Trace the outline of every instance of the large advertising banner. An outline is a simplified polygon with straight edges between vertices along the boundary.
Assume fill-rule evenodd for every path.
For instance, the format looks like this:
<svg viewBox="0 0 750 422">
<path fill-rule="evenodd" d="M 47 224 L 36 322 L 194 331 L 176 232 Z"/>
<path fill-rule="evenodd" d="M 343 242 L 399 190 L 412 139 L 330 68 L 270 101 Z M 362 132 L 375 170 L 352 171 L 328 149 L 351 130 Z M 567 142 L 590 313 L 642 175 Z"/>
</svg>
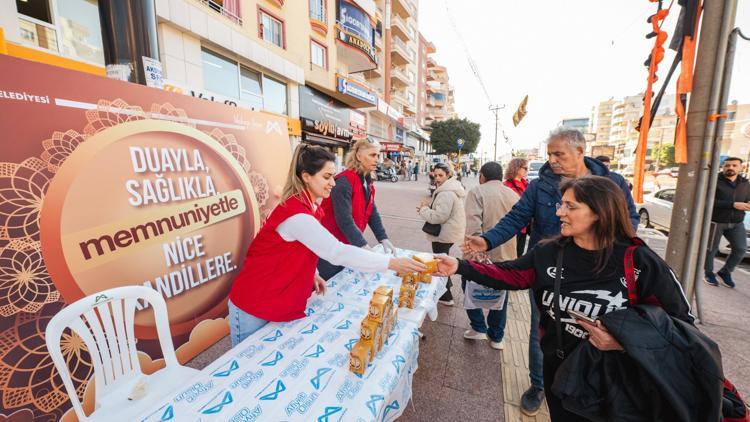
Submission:
<svg viewBox="0 0 750 422">
<path fill-rule="evenodd" d="M 0 391 L 3 415 L 20 420 L 61 420 L 70 407 L 67 394 L 48 354 L 43 335 L 48 321 L 66 305 L 107 288 L 141 284 L 159 291 L 167 302 L 171 330 L 180 361 L 185 362 L 227 334 L 227 294 L 241 267 L 250 242 L 280 197 L 291 155 L 285 118 L 0 55 L 0 284 Z M 87 388 L 94 370 L 82 339 L 64 334 L 62 347 L 81 398 L 90 407 L 94 388 Z M 140 305 L 134 322 L 143 370 L 150 372 L 160 367 L 157 337 L 150 308 Z"/>
</svg>

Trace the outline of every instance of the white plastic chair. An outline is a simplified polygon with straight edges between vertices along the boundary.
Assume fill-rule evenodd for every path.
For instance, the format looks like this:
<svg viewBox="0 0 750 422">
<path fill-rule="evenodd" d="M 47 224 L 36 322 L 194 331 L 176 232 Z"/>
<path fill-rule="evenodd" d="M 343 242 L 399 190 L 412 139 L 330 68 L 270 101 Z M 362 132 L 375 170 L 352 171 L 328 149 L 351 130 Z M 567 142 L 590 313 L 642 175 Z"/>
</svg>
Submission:
<svg viewBox="0 0 750 422">
<path fill-rule="evenodd" d="M 166 304 L 162 296 L 154 290 L 143 286 L 128 286 L 106 290 L 79 300 L 63 309 L 52 318 L 46 329 L 46 343 L 51 357 L 62 379 L 79 421 L 108 420 L 135 420 L 136 416 L 152 407 L 174 390 L 187 384 L 188 379 L 196 375 L 200 371 L 181 366 L 177 360 L 169 328 Z M 87 417 L 79 400 L 65 360 L 61 351 L 61 335 L 66 328 L 70 328 L 85 342 L 94 366 L 96 405 L 94 412 Z M 134 319 L 137 301 L 142 299 L 149 303 L 154 312 L 157 331 L 166 367 L 150 375 L 142 374 L 137 354 L 134 332 Z M 128 399 L 140 381 L 146 383 L 145 396 L 135 400 Z"/>
</svg>

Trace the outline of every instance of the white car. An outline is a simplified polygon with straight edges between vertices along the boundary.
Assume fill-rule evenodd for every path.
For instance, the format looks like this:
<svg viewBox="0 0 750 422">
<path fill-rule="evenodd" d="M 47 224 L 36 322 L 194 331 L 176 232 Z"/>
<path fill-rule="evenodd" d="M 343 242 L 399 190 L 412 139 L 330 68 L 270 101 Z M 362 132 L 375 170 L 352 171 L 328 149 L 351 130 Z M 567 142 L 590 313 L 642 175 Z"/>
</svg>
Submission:
<svg viewBox="0 0 750 422">
<path fill-rule="evenodd" d="M 649 228 L 653 227 L 668 231 L 669 229 L 672 210 L 675 192 L 675 188 L 664 188 L 652 194 L 644 196 L 644 202 L 640 204 L 636 204 L 640 218 L 640 223 L 645 227 Z M 744 221 L 748 239 L 747 241 L 748 247 L 745 254 L 745 258 L 750 258 L 750 212 L 745 214 Z M 727 256 L 730 252 L 729 242 L 723 236 L 719 245 L 719 253 Z"/>
<path fill-rule="evenodd" d="M 635 204 L 640 217 L 640 223 L 647 228 L 654 227 L 669 231 L 669 229 L 675 193 L 675 188 L 666 188 L 645 196 L 643 203 Z"/>
<path fill-rule="evenodd" d="M 535 179 L 539 177 L 539 171 L 541 168 L 545 163 L 545 161 L 529 161 L 527 165 L 528 166 L 527 171 L 527 178 L 529 181 Z"/>
</svg>

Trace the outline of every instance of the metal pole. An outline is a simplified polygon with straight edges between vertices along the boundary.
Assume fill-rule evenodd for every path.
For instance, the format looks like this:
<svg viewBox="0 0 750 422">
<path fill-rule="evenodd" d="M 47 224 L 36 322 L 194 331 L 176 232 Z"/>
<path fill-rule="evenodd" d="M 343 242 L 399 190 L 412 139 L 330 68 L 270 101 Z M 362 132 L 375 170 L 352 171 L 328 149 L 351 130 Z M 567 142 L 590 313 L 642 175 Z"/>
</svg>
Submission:
<svg viewBox="0 0 750 422">
<path fill-rule="evenodd" d="M 489 110 L 493 112 L 495 116 L 495 129 L 494 150 L 493 161 L 497 161 L 497 149 L 498 129 L 498 124 L 499 118 L 498 111 L 505 108 L 505 105 L 499 106 L 494 106 L 490 105 Z"/>
<path fill-rule="evenodd" d="M 735 28 L 730 34 L 727 46 L 719 102 L 719 111 L 716 120 L 711 162 L 706 200 L 701 228 L 701 233 L 693 285 L 698 284 L 702 276 L 702 271 L 707 252 L 707 247 L 708 241 L 716 189 L 721 149 L 721 143 L 726 120 L 727 106 L 735 56 L 737 39 L 740 32 L 739 28 Z M 700 311 L 700 302 L 698 301 L 697 305 Z M 720 236 L 720 232 L 714 234 Z"/>
<path fill-rule="evenodd" d="M 734 25 L 736 6 L 736 0 L 725 0 L 720 23 L 720 29 L 712 80 L 708 107 L 703 134 L 702 152 L 698 169 L 698 175 L 690 221 L 692 222 L 688 232 L 688 246 L 683 263 L 682 280 L 686 296 L 691 299 L 694 293 L 696 264 L 698 257 L 703 229 L 694 223 L 702 222 L 708 193 L 708 182 L 709 174 L 712 170 L 710 156 L 714 149 L 715 131 L 716 127 L 715 120 L 707 117 L 716 114 L 719 107 L 726 54 L 729 35 Z"/>
</svg>

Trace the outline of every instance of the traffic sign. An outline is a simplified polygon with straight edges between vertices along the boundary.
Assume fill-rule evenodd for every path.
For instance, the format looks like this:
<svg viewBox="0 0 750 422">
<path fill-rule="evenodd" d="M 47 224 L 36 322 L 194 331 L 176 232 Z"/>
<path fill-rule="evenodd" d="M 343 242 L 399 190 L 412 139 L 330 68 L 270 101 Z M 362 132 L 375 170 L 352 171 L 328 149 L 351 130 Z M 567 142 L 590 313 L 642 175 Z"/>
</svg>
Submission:
<svg viewBox="0 0 750 422">
<path fill-rule="evenodd" d="M 465 143 L 465 140 L 461 138 L 458 138 L 456 141 L 457 148 L 460 150 L 461 150 Z"/>
</svg>

